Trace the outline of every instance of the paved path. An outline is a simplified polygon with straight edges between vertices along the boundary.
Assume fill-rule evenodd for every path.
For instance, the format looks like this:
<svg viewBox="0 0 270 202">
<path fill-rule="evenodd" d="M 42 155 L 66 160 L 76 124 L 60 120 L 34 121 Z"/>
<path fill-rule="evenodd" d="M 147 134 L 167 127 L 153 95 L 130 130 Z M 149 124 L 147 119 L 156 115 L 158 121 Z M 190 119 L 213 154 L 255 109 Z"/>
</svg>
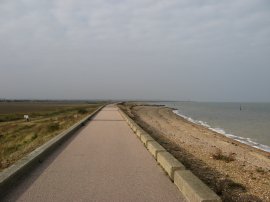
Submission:
<svg viewBox="0 0 270 202">
<path fill-rule="evenodd" d="M 133 133 L 121 116 L 116 107 L 108 106 L 98 113 L 96 117 L 86 126 L 58 149 L 49 157 L 13 188 L 11 192 L 7 195 L 4 201 L 63 201 L 147 201 L 151 201 L 155 202 L 160 201 L 184 201 L 182 196 L 175 186 L 169 179 L 144 147 L 137 137 Z"/>
</svg>

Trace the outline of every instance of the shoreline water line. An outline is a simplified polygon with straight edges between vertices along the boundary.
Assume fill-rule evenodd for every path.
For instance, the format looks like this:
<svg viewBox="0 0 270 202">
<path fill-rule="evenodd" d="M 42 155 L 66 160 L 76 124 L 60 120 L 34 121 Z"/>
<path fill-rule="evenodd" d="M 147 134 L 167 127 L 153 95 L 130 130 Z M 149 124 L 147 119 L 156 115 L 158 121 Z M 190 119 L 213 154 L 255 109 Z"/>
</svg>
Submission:
<svg viewBox="0 0 270 202">
<path fill-rule="evenodd" d="M 245 144 L 261 150 L 268 152 L 270 152 L 270 146 L 269 146 L 256 142 L 250 138 L 247 138 L 227 133 L 226 132 L 224 129 L 220 128 L 215 128 L 211 127 L 208 123 L 205 122 L 200 120 L 196 120 L 190 117 L 184 115 L 179 112 L 179 110 L 172 109 L 173 113 L 174 113 L 179 116 L 183 118 L 188 121 L 198 125 L 200 125 L 207 128 L 208 129 L 218 133 L 225 136 L 229 138 Z"/>
</svg>

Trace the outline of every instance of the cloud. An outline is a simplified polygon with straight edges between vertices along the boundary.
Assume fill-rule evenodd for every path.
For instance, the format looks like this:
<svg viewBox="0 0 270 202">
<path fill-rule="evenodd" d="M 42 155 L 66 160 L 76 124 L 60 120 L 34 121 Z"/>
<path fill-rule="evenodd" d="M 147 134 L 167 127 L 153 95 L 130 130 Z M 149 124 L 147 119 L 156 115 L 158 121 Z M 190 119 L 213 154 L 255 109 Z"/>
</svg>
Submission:
<svg viewBox="0 0 270 202">
<path fill-rule="evenodd" d="M 133 98 L 165 99 L 169 96 L 173 99 L 224 99 L 219 92 L 209 88 L 220 78 L 222 86 L 228 90 L 227 96 L 229 100 L 250 99 L 250 95 L 242 94 L 237 95 L 228 93 L 241 90 L 236 87 L 238 82 L 255 90 L 261 89 L 270 84 L 268 80 L 264 75 L 269 74 L 270 32 L 270 4 L 268 0 L 228 0 L 220 1 L 208 0 L 204 1 L 174 0 L 167 1 L 163 0 L 115 0 L 111 1 L 105 0 L 43 0 L 39 1 L 29 0 L 1 0 L 0 5 L 0 86 L 1 96 L 14 97 L 22 96 L 29 97 L 48 97 L 57 98 L 61 90 L 61 97 L 77 98 L 78 96 L 87 98 L 86 89 L 67 96 L 68 88 L 78 89 L 87 84 L 95 86 L 88 91 L 93 91 L 93 96 L 108 98 L 112 89 L 123 89 L 121 92 L 115 92 L 115 98 L 128 97 Z M 27 93 L 19 87 L 12 86 L 12 90 L 2 86 L 9 81 L 11 77 L 15 77 L 24 86 L 33 89 L 33 94 Z M 262 80 L 261 84 L 250 84 L 248 78 L 255 72 L 259 72 L 255 78 Z M 71 85 L 63 76 L 63 71 L 68 78 L 85 79 L 85 82 L 78 82 Z M 238 70 L 231 85 L 226 80 L 234 69 Z M 33 87 L 32 76 L 34 75 L 42 85 L 37 87 Z M 47 85 L 47 80 L 37 73 L 40 72 L 47 77 L 51 77 L 52 83 Z M 102 84 L 107 87 L 102 87 L 100 91 L 96 91 L 96 84 Z M 197 96 L 200 90 L 211 97 Z M 138 78 L 148 85 L 136 84 Z M 122 88 L 122 85 L 130 86 L 131 91 Z M 175 88 L 185 93 L 174 94 Z M 50 92 L 51 87 L 58 88 L 56 92 Z M 160 86 L 161 92 L 155 90 L 155 86 Z M 91 80 L 87 81 L 87 75 L 91 75 Z M 266 99 L 262 92 L 260 99 Z M 107 81 L 100 82 L 103 76 Z M 190 80 L 196 80 L 192 86 Z M 155 92 L 152 96 L 147 92 Z"/>
</svg>

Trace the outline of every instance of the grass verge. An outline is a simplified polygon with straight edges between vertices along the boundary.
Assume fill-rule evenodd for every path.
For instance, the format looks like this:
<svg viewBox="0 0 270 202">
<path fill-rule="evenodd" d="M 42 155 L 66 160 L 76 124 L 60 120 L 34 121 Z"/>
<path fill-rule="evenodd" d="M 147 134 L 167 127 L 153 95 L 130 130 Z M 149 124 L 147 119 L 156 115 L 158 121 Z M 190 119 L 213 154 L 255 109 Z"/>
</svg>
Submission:
<svg viewBox="0 0 270 202">
<path fill-rule="evenodd" d="M 25 121 L 23 118 L 23 114 L 19 113 L 5 114 L 0 115 L 0 171 L 8 167 L 21 158 L 46 142 L 71 126 L 96 110 L 102 104 L 78 104 L 80 105 L 66 106 L 57 106 L 56 108 L 50 109 L 46 111 L 36 111 L 28 113 L 31 119 L 30 121 Z M 18 117 L 15 119 L 9 117 L 11 117 Z"/>
</svg>

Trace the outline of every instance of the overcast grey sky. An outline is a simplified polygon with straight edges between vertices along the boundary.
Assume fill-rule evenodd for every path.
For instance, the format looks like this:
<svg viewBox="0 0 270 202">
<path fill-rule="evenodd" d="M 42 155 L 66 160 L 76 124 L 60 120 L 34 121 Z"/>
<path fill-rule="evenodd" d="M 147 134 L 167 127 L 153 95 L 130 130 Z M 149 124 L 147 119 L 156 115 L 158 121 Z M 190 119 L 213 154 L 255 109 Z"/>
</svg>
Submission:
<svg viewBox="0 0 270 202">
<path fill-rule="evenodd" d="M 76 99 L 152 99 L 175 100 L 219 101 L 270 101 L 270 0 L 133 0 L 0 0 L 0 98 Z"/>
</svg>

